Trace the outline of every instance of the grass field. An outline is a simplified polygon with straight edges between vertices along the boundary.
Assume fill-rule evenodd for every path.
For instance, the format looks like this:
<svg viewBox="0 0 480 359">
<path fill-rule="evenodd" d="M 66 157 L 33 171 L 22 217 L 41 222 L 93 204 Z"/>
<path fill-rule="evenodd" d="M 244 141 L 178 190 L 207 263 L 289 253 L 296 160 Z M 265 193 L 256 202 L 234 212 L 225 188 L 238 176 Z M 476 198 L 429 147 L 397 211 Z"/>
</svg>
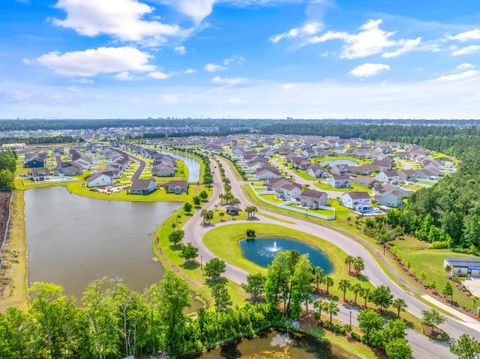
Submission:
<svg viewBox="0 0 480 359">
<path fill-rule="evenodd" d="M 409 263 L 410 267 L 409 271 L 413 273 L 421 280 L 422 274 L 426 275 L 426 279 L 422 281 L 429 285 L 434 281 L 436 285 L 436 290 L 441 293 L 443 290 L 447 281 L 446 277 L 446 273 L 443 266 L 444 257 L 475 257 L 470 255 L 453 252 L 447 249 L 431 249 L 429 243 L 406 237 L 404 240 L 395 240 L 393 243 L 396 254 L 402 259 L 405 264 Z M 464 293 L 460 291 L 454 285 L 454 300 L 468 308 L 472 308 L 472 299 Z"/>
</svg>

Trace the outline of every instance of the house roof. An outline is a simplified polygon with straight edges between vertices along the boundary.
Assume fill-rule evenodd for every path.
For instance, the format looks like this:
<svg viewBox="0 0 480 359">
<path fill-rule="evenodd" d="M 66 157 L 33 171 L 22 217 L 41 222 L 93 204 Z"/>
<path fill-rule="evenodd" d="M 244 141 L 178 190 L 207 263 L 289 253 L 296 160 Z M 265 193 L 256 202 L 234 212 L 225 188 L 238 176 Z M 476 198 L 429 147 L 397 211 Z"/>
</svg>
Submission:
<svg viewBox="0 0 480 359">
<path fill-rule="evenodd" d="M 351 198 L 355 200 L 362 199 L 370 199 L 370 196 L 368 192 L 364 192 L 359 191 L 355 192 L 348 192 L 344 194 L 347 195 L 351 197 Z"/>
<path fill-rule="evenodd" d="M 170 181 L 166 184 L 168 188 L 173 188 L 180 187 L 184 189 L 186 189 L 188 186 L 188 182 L 184 180 L 172 180 L 174 181 Z"/>
<path fill-rule="evenodd" d="M 143 190 L 147 190 L 152 182 L 154 182 L 156 181 L 152 178 L 148 179 L 141 179 L 133 180 L 131 185 L 130 190 L 139 191 Z"/>
<path fill-rule="evenodd" d="M 308 197 L 318 199 L 324 196 L 328 196 L 327 195 L 325 192 L 317 191 L 309 189 L 305 189 L 301 194 L 302 197 Z"/>
</svg>

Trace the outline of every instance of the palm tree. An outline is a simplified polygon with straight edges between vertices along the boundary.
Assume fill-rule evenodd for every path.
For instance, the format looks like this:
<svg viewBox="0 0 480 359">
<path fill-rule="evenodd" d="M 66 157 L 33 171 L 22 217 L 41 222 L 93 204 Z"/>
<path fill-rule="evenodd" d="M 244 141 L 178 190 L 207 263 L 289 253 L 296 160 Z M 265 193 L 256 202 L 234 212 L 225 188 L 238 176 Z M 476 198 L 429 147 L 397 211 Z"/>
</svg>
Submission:
<svg viewBox="0 0 480 359">
<path fill-rule="evenodd" d="M 341 279 L 338 285 L 339 289 L 343 291 L 343 300 L 346 301 L 346 294 L 347 290 L 351 288 L 351 283 L 349 280 L 343 279 Z"/>
<path fill-rule="evenodd" d="M 314 303 L 314 307 L 316 310 L 316 315 L 317 315 L 320 322 L 322 321 L 321 316 L 323 310 L 326 309 L 327 301 L 326 301 L 322 299 L 317 299 Z"/>
<path fill-rule="evenodd" d="M 356 305 L 357 301 L 357 296 L 362 292 L 363 288 L 360 282 L 356 282 L 351 288 L 351 289 L 354 294 L 354 302 Z"/>
<path fill-rule="evenodd" d="M 368 287 L 364 287 L 361 293 L 361 297 L 364 298 L 365 302 L 365 308 L 367 308 L 368 302 L 370 298 L 371 289 Z"/>
<path fill-rule="evenodd" d="M 361 257 L 355 257 L 353 261 L 353 266 L 357 275 L 360 275 L 363 270 L 365 267 L 364 259 Z"/>
<path fill-rule="evenodd" d="M 407 307 L 407 305 L 405 301 L 401 298 L 397 298 L 393 300 L 392 305 L 397 311 L 397 318 L 400 319 L 400 315 L 401 311 L 405 311 L 405 310 Z"/>
<path fill-rule="evenodd" d="M 221 203 L 222 205 L 224 203 L 224 199 L 225 197 L 223 193 L 222 192 L 219 196 Z"/>
<path fill-rule="evenodd" d="M 314 267 L 314 274 L 317 291 L 319 291 L 319 286 L 324 280 L 324 272 L 322 268 L 318 266 Z"/>
<path fill-rule="evenodd" d="M 345 258 L 345 264 L 349 265 L 348 266 L 348 273 L 352 272 L 351 271 L 351 266 L 354 262 L 354 257 L 353 257 L 349 255 Z"/>
<path fill-rule="evenodd" d="M 325 282 L 326 286 L 327 295 L 329 295 L 329 287 L 334 285 L 334 280 L 330 276 L 326 276 L 324 279 L 324 284 Z"/>
<path fill-rule="evenodd" d="M 201 212 L 201 216 L 203 220 L 204 224 L 206 224 L 208 215 L 208 211 L 204 209 Z"/>
<path fill-rule="evenodd" d="M 328 301 L 325 309 L 328 314 L 329 314 L 330 318 L 330 323 L 332 324 L 333 319 L 333 315 L 337 315 L 339 313 L 339 309 L 338 304 L 332 301 Z"/>
</svg>

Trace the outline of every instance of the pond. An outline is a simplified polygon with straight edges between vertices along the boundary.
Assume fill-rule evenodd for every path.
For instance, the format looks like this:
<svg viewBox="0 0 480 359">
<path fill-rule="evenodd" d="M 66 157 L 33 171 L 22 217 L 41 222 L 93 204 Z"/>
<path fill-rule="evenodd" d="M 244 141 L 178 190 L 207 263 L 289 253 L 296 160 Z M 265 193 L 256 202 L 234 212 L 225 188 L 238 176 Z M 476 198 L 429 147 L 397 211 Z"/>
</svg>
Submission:
<svg viewBox="0 0 480 359">
<path fill-rule="evenodd" d="M 245 239 L 240 241 L 239 243 L 245 258 L 253 262 L 262 267 L 266 267 L 270 265 L 279 251 L 286 250 L 294 250 L 302 254 L 308 254 L 310 260 L 314 266 L 318 266 L 322 268 L 327 275 L 333 271 L 333 266 L 326 254 L 317 248 L 296 240 L 285 238 L 258 238 L 251 240 Z"/>
<path fill-rule="evenodd" d="M 287 334 L 274 331 L 264 336 L 255 338 L 250 340 L 246 339 L 238 343 L 232 343 L 202 355 L 201 359 L 215 359 L 226 358 L 230 359 L 239 358 L 263 359 L 267 358 L 298 359 L 313 359 L 317 358 L 328 359 L 336 359 L 351 358 L 351 356 L 340 347 L 316 339 L 308 336 L 297 336 L 293 338 Z"/>
<path fill-rule="evenodd" d="M 200 165 L 198 161 L 188 156 L 170 152 L 160 152 L 160 153 L 171 156 L 173 158 L 182 160 L 185 164 L 188 170 L 188 182 L 193 183 L 198 183 L 200 180 Z"/>
<path fill-rule="evenodd" d="M 90 281 L 105 276 L 120 277 L 135 290 L 143 291 L 149 284 L 159 281 L 164 273 L 161 265 L 152 261 L 151 238 L 156 228 L 174 211 L 180 207 L 182 203 L 158 202 L 130 202 L 98 200 L 70 194 L 64 187 L 30 189 L 25 192 L 26 231 L 28 254 L 28 283 L 39 281 L 61 284 L 67 293 L 80 297 Z"/>
<path fill-rule="evenodd" d="M 336 160 L 328 160 L 322 161 L 321 160 L 320 165 L 324 166 L 328 166 L 332 167 L 335 165 L 343 165 L 354 166 L 358 166 L 358 162 L 355 161 L 350 159 L 338 159 Z"/>
</svg>

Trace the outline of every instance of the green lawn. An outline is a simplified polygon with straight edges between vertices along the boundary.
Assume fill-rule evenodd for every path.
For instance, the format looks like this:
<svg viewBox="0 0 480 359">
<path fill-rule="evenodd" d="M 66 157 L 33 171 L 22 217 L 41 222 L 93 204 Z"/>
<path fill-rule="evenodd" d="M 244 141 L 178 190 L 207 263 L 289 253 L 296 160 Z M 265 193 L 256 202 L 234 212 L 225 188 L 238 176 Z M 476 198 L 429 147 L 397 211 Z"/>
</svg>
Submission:
<svg viewBox="0 0 480 359">
<path fill-rule="evenodd" d="M 342 160 L 351 160 L 356 162 L 360 165 L 367 164 L 374 162 L 370 159 L 359 158 L 357 157 L 345 155 L 340 155 L 338 156 L 326 156 L 316 157 L 309 159 L 314 163 L 318 163 L 323 161 Z"/>
<path fill-rule="evenodd" d="M 447 281 L 446 277 L 446 273 L 443 267 L 444 257 L 475 257 L 470 255 L 453 252 L 447 249 L 431 249 L 429 243 L 407 237 L 405 240 L 397 240 L 393 242 L 395 252 L 402 260 L 405 264 L 410 263 L 410 272 L 414 273 L 420 280 L 423 272 L 426 276 L 424 281 L 428 286 L 434 281 L 436 285 L 436 291 L 442 292 Z M 472 308 L 472 302 L 471 297 L 460 291 L 454 285 L 454 300 L 468 308 Z"/>
<path fill-rule="evenodd" d="M 272 194 L 267 194 L 269 195 L 257 195 L 260 197 L 271 202 L 279 204 L 286 202 L 282 200 L 277 198 L 276 195 Z"/>
<path fill-rule="evenodd" d="M 330 191 L 343 192 L 353 192 L 358 191 L 367 192 L 371 194 L 372 190 L 368 187 L 360 185 L 357 184 L 352 182 L 352 187 L 350 188 L 339 188 L 333 187 L 326 183 L 326 179 L 321 181 L 317 182 L 316 181 L 315 186 L 322 190 Z"/>
</svg>

